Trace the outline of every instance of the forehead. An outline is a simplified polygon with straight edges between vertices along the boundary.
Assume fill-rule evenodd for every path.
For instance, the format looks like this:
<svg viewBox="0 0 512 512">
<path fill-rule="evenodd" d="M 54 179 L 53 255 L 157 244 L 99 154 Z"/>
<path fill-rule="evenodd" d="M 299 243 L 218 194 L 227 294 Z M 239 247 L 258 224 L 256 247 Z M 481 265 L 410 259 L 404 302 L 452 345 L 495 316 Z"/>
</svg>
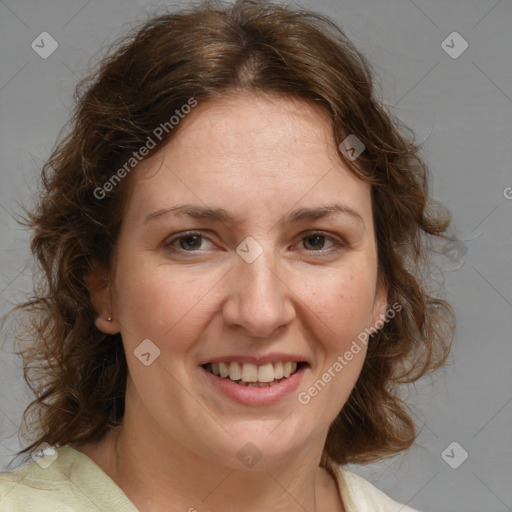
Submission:
<svg viewBox="0 0 512 512">
<path fill-rule="evenodd" d="M 348 205 L 365 209 L 369 206 L 369 186 L 354 175 L 340 159 L 332 131 L 332 122 L 327 112 L 309 102 L 290 98 L 274 98 L 243 94 L 206 102 L 199 105 L 183 119 L 177 133 L 158 153 L 140 163 L 133 175 L 134 185 L 129 203 L 133 209 L 143 210 L 168 207 L 177 201 L 221 205 L 225 208 L 252 205 L 278 210 L 304 201 L 332 203 L 341 198 Z"/>
</svg>

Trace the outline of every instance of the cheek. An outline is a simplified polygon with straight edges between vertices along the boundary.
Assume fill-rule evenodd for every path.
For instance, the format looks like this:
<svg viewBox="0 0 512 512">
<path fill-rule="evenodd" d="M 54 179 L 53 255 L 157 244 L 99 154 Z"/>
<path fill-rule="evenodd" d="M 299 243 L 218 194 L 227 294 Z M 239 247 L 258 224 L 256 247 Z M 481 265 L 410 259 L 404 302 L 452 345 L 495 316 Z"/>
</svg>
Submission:
<svg viewBox="0 0 512 512">
<path fill-rule="evenodd" d="M 316 326 L 313 332 L 324 333 L 323 340 L 332 350 L 343 350 L 346 344 L 355 338 L 368 326 L 372 310 L 375 293 L 375 285 L 372 272 L 358 273 L 351 271 L 332 272 L 330 276 L 312 281 L 306 281 L 302 291 L 305 305 L 310 309 L 312 318 Z"/>
<path fill-rule="evenodd" d="M 315 291 L 309 291 L 306 303 L 311 310 L 308 316 L 311 322 L 309 332 L 313 336 L 311 346 L 316 353 L 316 366 L 312 368 L 311 377 L 298 392 L 297 401 L 305 407 L 305 413 L 313 416 L 318 415 L 324 418 L 324 426 L 329 425 L 336 417 L 348 399 L 357 381 L 365 360 L 367 345 L 361 334 L 365 334 L 364 329 L 368 327 L 370 314 L 374 297 L 374 287 L 371 279 L 357 279 L 355 273 L 339 273 L 338 278 L 327 281 L 317 281 L 317 285 L 324 285 L 321 292 L 317 286 Z"/>
<path fill-rule="evenodd" d="M 116 293 L 117 315 L 121 322 L 124 342 L 130 346 L 136 345 L 146 338 L 151 339 L 163 351 L 171 338 L 173 351 L 178 351 L 188 343 L 187 338 L 191 338 L 202 328 L 201 319 L 204 315 L 204 305 L 207 301 L 207 296 L 217 280 L 214 275 L 189 276 L 185 273 L 170 269 L 164 265 L 153 267 L 139 263 L 124 269 L 121 261 L 118 267 L 119 278 L 116 283 Z"/>
</svg>

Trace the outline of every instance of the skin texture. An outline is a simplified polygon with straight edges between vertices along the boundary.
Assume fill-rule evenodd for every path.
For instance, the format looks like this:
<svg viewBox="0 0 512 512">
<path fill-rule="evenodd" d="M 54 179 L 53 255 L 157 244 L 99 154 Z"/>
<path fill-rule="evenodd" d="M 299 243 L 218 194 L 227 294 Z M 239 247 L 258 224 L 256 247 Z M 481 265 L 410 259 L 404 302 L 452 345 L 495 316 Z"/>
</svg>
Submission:
<svg viewBox="0 0 512 512">
<path fill-rule="evenodd" d="M 124 425 L 110 431 L 99 443 L 77 447 L 103 468 L 140 510 L 263 511 L 344 510 L 334 480 L 318 465 L 330 424 L 341 410 L 358 378 L 366 352 L 364 347 L 307 406 L 298 402 L 297 395 L 311 386 L 386 309 L 386 291 L 377 284 L 377 252 L 372 217 L 370 186 L 358 179 L 339 158 L 328 115 L 317 107 L 302 101 L 243 94 L 201 104 L 183 120 L 175 138 L 132 172 L 133 185 L 117 246 L 117 256 L 111 278 L 100 270 L 87 278 L 98 314 L 97 327 L 110 335 L 121 331 L 129 369 Z M 199 365 L 207 359 L 230 354 L 267 355 L 275 351 L 297 355 L 309 363 L 298 389 L 274 405 L 244 406 L 220 394 L 209 382 Z M 180 204 L 226 208 L 237 220 L 232 224 L 167 214 L 144 222 L 151 213 Z M 290 210 L 328 205 L 338 202 L 356 211 L 361 220 L 344 213 L 294 224 L 283 222 Z M 146 367 L 133 353 L 143 339 L 149 339 L 160 349 L 160 356 Z M 247 263 L 235 250 L 250 235 L 264 251 L 253 263 Z M 255 445 L 263 457 L 251 469 L 243 466 L 236 454 L 248 441 Z M 200 231 L 204 238 L 171 240 L 171 236 L 190 230 Z M 308 239 L 316 229 L 327 238 Z"/>
</svg>

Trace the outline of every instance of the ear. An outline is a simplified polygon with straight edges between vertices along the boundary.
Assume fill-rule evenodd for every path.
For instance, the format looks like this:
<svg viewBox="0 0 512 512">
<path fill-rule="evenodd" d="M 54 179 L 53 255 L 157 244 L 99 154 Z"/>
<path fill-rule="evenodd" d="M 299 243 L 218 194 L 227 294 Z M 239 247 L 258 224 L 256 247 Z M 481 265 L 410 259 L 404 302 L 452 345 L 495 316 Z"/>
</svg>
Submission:
<svg viewBox="0 0 512 512">
<path fill-rule="evenodd" d="M 95 324 L 98 329 L 105 334 L 115 334 L 120 331 L 120 327 L 114 317 L 108 275 L 106 271 L 95 261 L 92 269 L 84 278 L 90 297 L 97 314 Z"/>
<path fill-rule="evenodd" d="M 371 326 L 379 326 L 386 318 L 386 313 L 388 309 L 388 287 L 378 278 L 377 284 L 371 318 Z"/>
</svg>

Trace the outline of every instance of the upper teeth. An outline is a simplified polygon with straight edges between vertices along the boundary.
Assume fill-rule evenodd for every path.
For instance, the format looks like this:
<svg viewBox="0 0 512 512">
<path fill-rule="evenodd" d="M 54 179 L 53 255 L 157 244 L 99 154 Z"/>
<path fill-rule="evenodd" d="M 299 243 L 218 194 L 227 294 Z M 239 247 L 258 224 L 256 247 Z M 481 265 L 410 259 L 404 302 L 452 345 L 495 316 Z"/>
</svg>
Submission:
<svg viewBox="0 0 512 512">
<path fill-rule="evenodd" d="M 288 377 L 297 370 L 297 362 L 286 361 L 286 362 L 269 363 L 260 366 L 250 363 L 225 362 L 211 363 L 212 373 L 223 378 L 229 378 L 234 381 L 241 380 L 244 382 L 271 382 L 275 380 Z"/>
</svg>

